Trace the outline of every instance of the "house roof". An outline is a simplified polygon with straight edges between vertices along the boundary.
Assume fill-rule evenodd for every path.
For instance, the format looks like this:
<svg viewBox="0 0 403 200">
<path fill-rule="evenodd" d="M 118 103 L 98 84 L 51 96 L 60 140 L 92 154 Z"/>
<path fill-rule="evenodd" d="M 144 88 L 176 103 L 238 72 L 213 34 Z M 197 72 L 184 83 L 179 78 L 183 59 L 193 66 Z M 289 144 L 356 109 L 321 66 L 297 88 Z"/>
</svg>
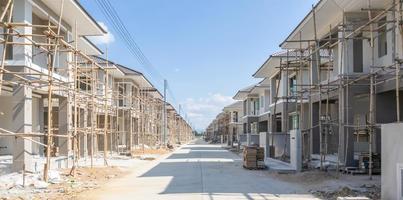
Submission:
<svg viewBox="0 0 403 200">
<path fill-rule="evenodd" d="M 133 69 L 131 69 L 122 65 L 118 64 L 116 64 L 116 65 L 121 71 L 127 75 L 143 75 L 142 73 Z"/>
<path fill-rule="evenodd" d="M 308 42 L 296 42 L 300 40 L 300 39 L 306 41 L 314 41 L 314 29 L 313 10 L 315 10 L 317 35 L 318 39 L 322 38 L 328 34 L 330 30 L 328 29 L 331 27 L 336 27 L 342 23 L 343 19 L 343 13 L 350 12 L 362 12 L 362 8 L 368 8 L 368 0 L 320 0 L 314 7 L 294 29 L 284 41 L 280 45 L 281 48 L 286 49 L 295 49 L 300 47 L 300 44 L 304 48 L 308 47 Z M 381 9 L 391 4 L 392 0 L 371 0 L 371 8 L 377 8 Z"/>
<path fill-rule="evenodd" d="M 249 86 L 245 88 L 241 89 L 237 92 L 233 98 L 235 100 L 244 100 L 249 93 L 255 86 L 256 84 Z"/>
<path fill-rule="evenodd" d="M 301 56 L 301 54 L 301 52 L 296 50 L 289 50 L 287 54 L 287 50 L 285 50 L 272 54 L 263 64 L 253 75 L 253 77 L 258 78 L 264 78 L 271 77 L 276 74 L 279 70 L 280 64 L 281 61 L 288 58 L 289 61 L 293 61 L 301 59 L 299 58 L 302 57 L 300 56 L 305 57 L 309 55 L 309 51 L 304 51 Z M 320 49 L 320 55 L 323 61 L 327 61 L 329 57 L 329 52 L 325 49 Z"/>
<path fill-rule="evenodd" d="M 87 37 L 83 36 L 78 38 L 77 46 L 77 50 L 78 50 L 86 54 L 87 55 L 94 55 L 98 56 L 103 54 L 103 51 L 90 40 Z M 74 45 L 76 44 L 72 43 L 73 46 L 76 46 Z"/>
<path fill-rule="evenodd" d="M 223 111 L 227 111 L 238 110 L 242 109 L 243 105 L 243 102 L 241 101 L 235 101 L 235 102 L 231 104 L 224 107 Z"/>
<path fill-rule="evenodd" d="M 270 82 L 271 82 L 270 78 L 265 78 L 250 91 L 251 94 L 257 94 L 265 90 L 270 89 Z"/>
<path fill-rule="evenodd" d="M 136 70 L 127 67 L 120 64 L 118 64 L 106 59 L 99 56 L 92 56 L 95 62 L 105 66 L 106 64 L 110 65 L 110 67 L 114 66 L 121 73 L 114 73 L 115 77 L 118 78 L 130 78 L 140 85 L 138 86 L 142 89 L 146 89 L 153 93 L 156 98 L 162 98 L 162 94 L 156 89 L 150 81 L 146 78 L 144 74 Z M 116 70 L 112 70 L 113 73 Z"/>
<path fill-rule="evenodd" d="M 247 95 L 254 94 L 258 94 L 258 89 L 264 88 L 266 89 L 270 87 L 270 85 L 268 79 L 263 79 L 263 80 L 256 84 L 249 86 L 238 91 L 233 98 L 235 100 L 244 100 L 249 96 Z"/>
<path fill-rule="evenodd" d="M 102 35 L 107 33 L 106 30 L 101 27 L 96 21 L 83 7 L 78 0 L 65 0 L 63 7 L 63 18 L 69 25 L 74 26 L 75 23 L 77 23 L 77 30 L 79 36 L 89 36 Z M 41 0 L 47 6 L 55 13 L 59 14 L 62 5 L 60 1 L 50 0 Z"/>
</svg>

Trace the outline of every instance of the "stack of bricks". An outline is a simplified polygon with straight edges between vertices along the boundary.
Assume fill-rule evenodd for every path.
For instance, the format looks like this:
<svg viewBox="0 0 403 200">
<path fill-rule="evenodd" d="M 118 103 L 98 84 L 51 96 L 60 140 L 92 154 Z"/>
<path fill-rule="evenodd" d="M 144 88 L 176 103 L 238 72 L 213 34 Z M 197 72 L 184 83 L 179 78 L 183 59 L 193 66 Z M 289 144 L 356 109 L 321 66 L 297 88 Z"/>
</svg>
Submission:
<svg viewBox="0 0 403 200">
<path fill-rule="evenodd" d="M 249 169 L 261 169 L 265 168 L 264 159 L 264 148 L 252 146 L 245 146 L 244 150 L 243 151 L 243 167 Z"/>
</svg>

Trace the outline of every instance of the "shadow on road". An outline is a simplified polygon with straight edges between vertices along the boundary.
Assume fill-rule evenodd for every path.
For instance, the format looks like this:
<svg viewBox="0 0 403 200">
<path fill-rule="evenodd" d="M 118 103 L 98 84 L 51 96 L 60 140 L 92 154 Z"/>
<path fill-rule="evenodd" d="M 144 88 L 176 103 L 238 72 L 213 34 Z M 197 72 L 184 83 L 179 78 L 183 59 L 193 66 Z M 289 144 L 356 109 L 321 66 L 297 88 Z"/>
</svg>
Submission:
<svg viewBox="0 0 403 200">
<path fill-rule="evenodd" d="M 148 171 L 140 176 L 141 178 L 152 177 L 171 177 L 170 182 L 160 194 L 202 193 L 209 196 L 210 199 L 230 199 L 233 197 L 245 199 L 269 199 L 283 197 L 290 199 L 298 195 L 298 199 L 304 199 L 305 195 L 309 200 L 313 198 L 295 184 L 287 183 L 277 180 L 271 178 L 260 171 L 256 171 L 246 170 L 242 168 L 242 160 L 236 155 L 224 149 L 217 145 L 211 145 L 199 140 L 195 142 L 187 145 L 176 151 L 170 156 Z"/>
</svg>

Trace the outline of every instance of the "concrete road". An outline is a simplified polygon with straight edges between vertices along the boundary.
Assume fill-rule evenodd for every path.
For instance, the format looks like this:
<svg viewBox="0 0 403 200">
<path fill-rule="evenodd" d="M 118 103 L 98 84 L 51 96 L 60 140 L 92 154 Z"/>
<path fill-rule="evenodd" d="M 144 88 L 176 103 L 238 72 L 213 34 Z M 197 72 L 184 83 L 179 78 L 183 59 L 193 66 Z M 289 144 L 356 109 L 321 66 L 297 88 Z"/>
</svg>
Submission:
<svg viewBox="0 0 403 200">
<path fill-rule="evenodd" d="M 211 145 L 199 140 L 187 145 L 186 145 L 172 153 L 140 169 L 133 170 L 132 174 L 127 175 L 123 178 L 114 180 L 101 188 L 83 196 L 89 199 L 119 199 L 152 200 L 156 199 L 167 200 L 210 200 L 249 199 L 315 199 L 298 185 L 284 182 L 274 179 L 260 171 L 247 170 L 242 168 L 242 159 L 237 155 L 224 149 L 217 145 Z"/>
</svg>

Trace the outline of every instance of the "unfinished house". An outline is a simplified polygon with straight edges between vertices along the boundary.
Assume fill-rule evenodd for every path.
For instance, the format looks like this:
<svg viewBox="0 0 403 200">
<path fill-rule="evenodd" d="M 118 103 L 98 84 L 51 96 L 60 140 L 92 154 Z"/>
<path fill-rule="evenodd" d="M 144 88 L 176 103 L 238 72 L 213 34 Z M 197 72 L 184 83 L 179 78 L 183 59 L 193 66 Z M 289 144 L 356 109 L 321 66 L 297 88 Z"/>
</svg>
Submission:
<svg viewBox="0 0 403 200">
<path fill-rule="evenodd" d="M 0 158 L 3 162 L 1 173 L 24 170 L 32 172 L 44 171 L 44 180 L 47 180 L 48 170 L 54 168 L 76 167 L 79 159 L 89 160 L 92 167 L 94 157 L 104 158 L 106 164 L 108 155 L 115 154 L 129 154 L 133 148 L 161 145 L 162 116 L 164 100 L 158 90 L 139 72 L 99 57 L 103 53 L 84 36 L 103 35 L 105 32 L 83 8 L 76 0 L 57 1 L 37 0 L 30 1 L 18 0 L 0 1 L 1 38 L 0 85 Z M 185 142 L 191 139 L 192 130 L 183 119 L 181 123 Z M 173 130 L 177 131 L 175 123 Z"/>
<path fill-rule="evenodd" d="M 402 113 L 401 87 L 402 29 L 399 19 L 402 15 L 400 1 L 384 0 L 360 0 L 354 1 L 332 0 L 321 0 L 307 15 L 281 45 L 281 48 L 301 54 L 296 62 L 300 64 L 295 67 L 282 69 L 290 73 L 297 72 L 297 90 L 301 105 L 305 100 L 309 108 L 308 117 L 304 112 L 304 108 L 298 111 L 301 121 L 309 126 L 300 130 L 309 143 L 303 142 L 304 160 L 322 169 L 330 166 L 356 173 L 380 173 L 381 138 L 380 129 L 381 124 L 401 121 Z M 308 72 L 308 83 L 303 83 L 304 77 L 304 72 Z M 326 51 L 328 59 L 323 59 L 320 55 L 322 51 Z M 288 61 L 286 65 L 291 66 L 293 61 Z"/>
<path fill-rule="evenodd" d="M 242 115 L 243 103 L 242 101 L 238 101 L 236 102 L 231 104 L 225 107 L 224 106 L 223 112 L 225 112 L 229 114 L 230 118 L 228 128 L 229 133 L 228 140 L 228 145 L 232 147 L 234 144 L 234 142 L 238 142 L 239 135 L 244 133 L 243 132 Z"/>
<path fill-rule="evenodd" d="M 228 142 L 229 138 L 229 134 L 230 132 L 229 127 L 231 114 L 228 112 L 220 112 L 216 117 L 209 125 L 206 131 L 206 140 L 210 140 L 215 143 L 224 143 Z"/>
<path fill-rule="evenodd" d="M 97 56 L 92 57 L 101 65 L 108 69 L 108 81 L 110 88 L 109 92 L 107 94 L 107 99 L 113 99 L 112 104 L 108 105 L 106 110 L 110 110 L 105 121 L 105 115 L 99 116 L 98 121 L 103 128 L 105 122 L 109 123 L 108 127 L 113 127 L 114 131 L 107 135 L 107 150 L 121 154 L 129 154 L 133 148 L 137 149 L 141 148 L 140 144 L 145 144 L 140 141 L 148 141 L 149 144 L 153 143 L 145 139 L 144 130 L 140 128 L 143 126 L 144 118 L 150 114 L 156 117 L 151 119 L 156 121 L 156 128 L 151 131 L 153 133 L 155 142 L 159 138 L 161 131 L 160 125 L 162 108 L 160 105 L 163 97 L 157 94 L 156 99 L 143 98 L 144 91 L 148 91 L 150 93 L 158 93 L 150 81 L 140 72 Z M 145 111 L 145 105 L 153 105 L 157 103 L 157 108 Z M 99 145 L 99 149 L 103 149 L 104 140 L 98 140 Z"/>
<path fill-rule="evenodd" d="M 221 143 L 227 143 L 229 139 L 229 130 L 230 114 L 225 112 L 221 112 L 217 117 L 218 131 L 218 136 L 222 137 L 221 138 Z"/>
<path fill-rule="evenodd" d="M 185 121 L 171 104 L 168 104 L 167 107 L 167 144 L 181 144 L 189 140 L 189 135 L 185 134 L 186 131 L 189 131 L 190 127 L 185 122 L 184 124 Z"/>
<path fill-rule="evenodd" d="M 214 119 L 208 126 L 205 131 L 204 138 L 207 141 L 211 141 L 213 140 L 214 132 L 213 126 L 215 125 L 213 125 Z"/>
<path fill-rule="evenodd" d="M 261 137 L 261 143 L 265 142 L 269 157 L 279 159 L 283 161 L 289 162 L 290 150 L 290 139 L 289 130 L 300 129 L 301 126 L 303 130 L 308 127 L 307 124 L 300 121 L 299 113 L 308 116 L 309 110 L 306 99 L 298 90 L 300 85 L 308 84 L 308 71 L 296 72 L 302 63 L 298 59 L 305 54 L 294 51 L 282 51 L 271 55 L 261 67 L 257 70 L 253 76 L 255 78 L 264 78 L 264 81 L 268 83 L 270 89 L 266 89 L 265 95 L 266 99 L 265 110 L 268 114 L 268 128 L 266 137 Z M 327 60 L 323 51 L 321 57 L 323 61 Z M 307 140 L 310 138 L 302 138 Z"/>
<path fill-rule="evenodd" d="M 243 112 L 242 116 L 243 130 L 243 134 L 239 138 L 242 145 L 249 144 L 254 144 L 259 145 L 260 132 L 267 132 L 268 128 L 268 109 L 267 111 L 268 105 L 266 100 L 269 95 L 269 82 L 265 79 L 259 83 L 240 90 L 239 90 L 232 99 L 243 102 Z"/>
<path fill-rule="evenodd" d="M 77 73 L 89 75 L 89 73 L 76 70 L 76 66 L 72 65 L 78 57 L 91 61 L 89 57 L 81 52 L 94 55 L 102 53 L 84 37 L 88 35 L 101 35 L 105 32 L 83 9 L 76 1 L 65 1 L 63 10 L 60 2 L 52 1 L 35 1 L 13 0 L 0 2 L 1 14 L 1 49 L 2 55 L 0 73 L 1 110 L 0 123 L 2 136 L 0 140 L 0 155 L 12 155 L 12 171 L 20 170 L 25 166 L 28 171 L 43 170 L 43 158 L 47 157 L 46 165 L 50 163 L 50 154 L 55 155 L 51 161 L 59 164 L 66 163 L 72 159 L 73 143 L 70 137 L 72 133 L 72 107 L 73 98 L 91 98 L 95 94 L 87 93 L 80 96 L 71 94 L 75 91 L 76 77 Z M 83 71 L 89 70 L 93 72 L 105 70 L 92 64 Z M 98 80 L 92 79 L 85 84 L 98 85 Z M 53 134 L 57 137 L 49 137 Z"/>
</svg>

